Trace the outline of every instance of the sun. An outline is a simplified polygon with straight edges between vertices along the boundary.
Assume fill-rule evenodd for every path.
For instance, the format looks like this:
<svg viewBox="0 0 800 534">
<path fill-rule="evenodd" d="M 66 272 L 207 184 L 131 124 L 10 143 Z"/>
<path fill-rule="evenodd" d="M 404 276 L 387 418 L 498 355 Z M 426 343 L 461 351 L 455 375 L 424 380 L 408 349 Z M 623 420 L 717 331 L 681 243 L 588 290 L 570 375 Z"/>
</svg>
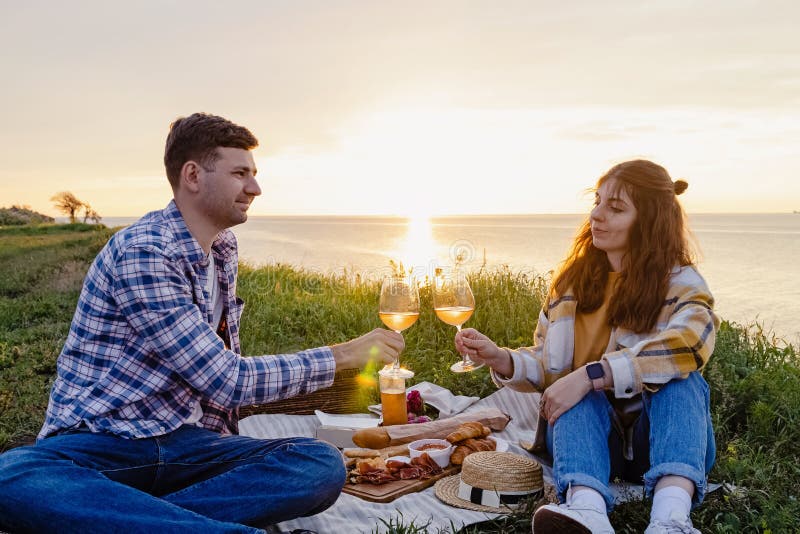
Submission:
<svg viewBox="0 0 800 534">
<path fill-rule="evenodd" d="M 426 214 L 418 213 L 408 217 L 406 234 L 398 244 L 396 252 L 397 260 L 402 262 L 407 271 L 409 270 L 421 280 L 434 269 L 437 262 L 437 247 L 433 235 L 431 217 Z"/>
</svg>

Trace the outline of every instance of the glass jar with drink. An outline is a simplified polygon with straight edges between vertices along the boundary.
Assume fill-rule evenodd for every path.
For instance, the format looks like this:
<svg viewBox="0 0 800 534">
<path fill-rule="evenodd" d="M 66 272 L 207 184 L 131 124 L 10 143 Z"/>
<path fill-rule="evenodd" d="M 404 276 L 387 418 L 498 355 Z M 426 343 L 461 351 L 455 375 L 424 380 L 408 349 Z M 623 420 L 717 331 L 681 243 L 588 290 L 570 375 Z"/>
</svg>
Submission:
<svg viewBox="0 0 800 534">
<path fill-rule="evenodd" d="M 414 376 L 414 373 L 404 368 L 402 373 L 398 373 L 396 369 L 386 368 L 379 371 L 379 386 L 381 399 L 383 426 L 385 426 L 408 423 L 408 419 L 406 399 L 406 379 Z"/>
</svg>

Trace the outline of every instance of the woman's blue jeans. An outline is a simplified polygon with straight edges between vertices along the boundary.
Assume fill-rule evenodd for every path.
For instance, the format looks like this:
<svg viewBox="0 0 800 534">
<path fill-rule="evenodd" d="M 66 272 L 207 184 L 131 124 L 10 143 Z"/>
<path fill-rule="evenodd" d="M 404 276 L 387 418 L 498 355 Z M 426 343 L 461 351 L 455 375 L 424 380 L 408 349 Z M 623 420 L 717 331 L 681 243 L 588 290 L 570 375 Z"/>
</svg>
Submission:
<svg viewBox="0 0 800 534">
<path fill-rule="evenodd" d="M 153 438 L 125 439 L 109 434 L 96 434 L 84 429 L 63 433 L 40 441 L 35 445 L 13 449 L 0 456 L 0 526 L 12 532 L 117 533 L 183 533 L 264 532 L 256 527 L 317 513 L 335 503 L 345 482 L 345 471 L 340 452 L 331 445 L 309 438 L 263 440 L 240 436 L 225 436 L 194 426 L 184 426 L 169 434 Z"/>
<path fill-rule="evenodd" d="M 709 387 L 699 372 L 693 372 L 684 380 L 673 380 L 654 393 L 646 392 L 642 394 L 644 409 L 635 424 L 633 440 L 634 456 L 630 461 L 624 459 L 621 438 L 612 428 L 612 406 L 603 392 L 591 392 L 548 428 L 547 445 L 553 459 L 553 473 L 559 498 L 563 501 L 568 487 L 578 485 L 591 487 L 603 495 L 609 511 L 613 508 L 614 500 L 609 488 L 609 481 L 618 478 L 644 484 L 647 497 L 651 497 L 656 484 L 661 477 L 667 475 L 678 475 L 693 481 L 696 486 L 692 504 L 697 505 L 704 499 L 708 474 L 714 464 L 716 449 L 710 413 Z"/>
</svg>

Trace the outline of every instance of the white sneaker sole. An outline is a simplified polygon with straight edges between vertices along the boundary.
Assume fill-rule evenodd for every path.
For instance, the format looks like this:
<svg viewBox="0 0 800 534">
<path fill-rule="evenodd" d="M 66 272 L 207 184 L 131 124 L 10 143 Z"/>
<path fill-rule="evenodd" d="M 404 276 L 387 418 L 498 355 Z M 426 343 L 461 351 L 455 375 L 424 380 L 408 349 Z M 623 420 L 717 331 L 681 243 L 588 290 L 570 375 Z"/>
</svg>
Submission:
<svg viewBox="0 0 800 534">
<path fill-rule="evenodd" d="M 551 533 L 564 534 L 592 534 L 591 530 L 582 524 L 568 516 L 548 509 L 541 509 L 536 512 L 533 517 L 532 530 L 534 534 L 547 534 Z"/>
</svg>

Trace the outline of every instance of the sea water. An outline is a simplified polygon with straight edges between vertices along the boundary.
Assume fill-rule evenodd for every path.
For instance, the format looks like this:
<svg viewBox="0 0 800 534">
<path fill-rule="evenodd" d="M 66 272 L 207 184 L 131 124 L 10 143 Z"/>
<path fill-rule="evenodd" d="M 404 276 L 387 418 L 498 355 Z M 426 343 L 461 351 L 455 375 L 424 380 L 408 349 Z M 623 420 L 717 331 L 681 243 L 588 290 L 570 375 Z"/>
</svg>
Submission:
<svg viewBox="0 0 800 534">
<path fill-rule="evenodd" d="M 363 277 L 376 279 L 392 271 L 390 261 L 400 262 L 420 275 L 430 274 L 436 266 L 448 266 L 458 257 L 471 269 L 507 267 L 516 272 L 547 275 L 561 262 L 584 215 L 540 215 L 472 216 L 414 219 L 383 217 L 283 216 L 251 216 L 248 222 L 233 229 L 239 239 L 241 259 L 256 265 L 287 264 L 322 273 L 358 273 Z M 700 249 L 699 270 L 706 279 L 716 299 L 716 310 L 723 319 L 746 325 L 756 323 L 797 346 L 800 340 L 800 214 L 691 214 L 689 223 Z M 102 221 L 108 225 L 127 224 L 134 219 L 109 218 Z"/>
</svg>

